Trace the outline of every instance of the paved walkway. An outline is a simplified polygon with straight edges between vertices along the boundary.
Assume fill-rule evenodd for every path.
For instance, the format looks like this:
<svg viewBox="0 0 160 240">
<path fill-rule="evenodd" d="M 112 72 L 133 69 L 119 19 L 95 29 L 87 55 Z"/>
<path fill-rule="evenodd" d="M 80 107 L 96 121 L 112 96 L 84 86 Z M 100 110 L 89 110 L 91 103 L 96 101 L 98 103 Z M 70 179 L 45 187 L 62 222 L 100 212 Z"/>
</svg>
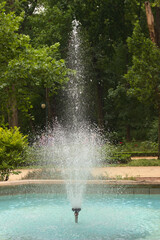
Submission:
<svg viewBox="0 0 160 240">
<path fill-rule="evenodd" d="M 93 175 L 103 175 L 103 176 L 107 175 L 109 177 L 117 178 L 115 177 L 123 178 L 128 178 L 135 177 L 133 178 L 139 177 L 144 178 L 154 178 L 152 177 L 160 178 L 160 168 L 159 166 L 157 167 L 112 167 L 100 168 L 96 168 L 92 171 Z"/>
<path fill-rule="evenodd" d="M 133 178 L 131 177 L 138 178 L 160 178 L 160 168 L 159 166 L 155 167 L 154 166 L 152 167 L 109 167 L 97 168 L 93 168 L 91 172 L 93 175 L 94 176 L 105 176 L 111 178 Z M 21 180 L 24 177 L 30 172 L 37 171 L 34 169 L 23 169 L 19 175 L 11 175 L 9 179 L 9 181 Z"/>
</svg>

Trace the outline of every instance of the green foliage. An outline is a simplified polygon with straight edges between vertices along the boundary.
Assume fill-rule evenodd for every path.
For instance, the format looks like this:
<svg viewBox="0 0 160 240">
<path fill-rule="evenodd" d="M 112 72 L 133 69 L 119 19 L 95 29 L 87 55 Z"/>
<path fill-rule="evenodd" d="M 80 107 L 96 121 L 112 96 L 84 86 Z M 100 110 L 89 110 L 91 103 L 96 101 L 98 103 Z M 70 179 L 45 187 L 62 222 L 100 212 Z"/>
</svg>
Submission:
<svg viewBox="0 0 160 240">
<path fill-rule="evenodd" d="M 110 164 L 126 164 L 130 162 L 131 160 L 131 154 L 124 153 L 120 152 L 122 153 L 115 153 L 117 152 L 113 153 L 113 154 L 108 160 L 107 158 L 107 163 Z"/>
<path fill-rule="evenodd" d="M 32 131 L 44 125 L 47 114 L 51 117 L 56 116 L 60 117 L 62 111 L 60 107 L 61 95 L 60 89 L 68 80 L 68 75 L 70 72 L 66 67 L 65 61 L 60 58 L 67 57 L 68 43 L 72 26 L 72 19 L 75 18 L 81 22 L 81 34 L 83 37 L 83 47 L 85 54 L 83 63 L 89 70 L 84 73 L 86 85 L 86 90 L 85 95 L 89 96 L 89 101 L 87 103 L 88 107 L 87 111 L 91 122 L 98 122 L 101 117 L 106 130 L 115 134 L 112 138 L 113 143 L 114 142 L 124 138 L 147 139 L 157 140 L 154 121 L 156 113 L 153 109 L 153 103 L 157 108 L 157 101 L 159 90 L 159 49 L 150 41 L 148 31 L 144 4 L 145 0 L 78 0 L 74 1 L 68 0 L 25 0 L 21 1 L 15 0 L 0 4 L 0 124 L 6 125 L 13 110 L 11 102 L 15 102 L 15 106 L 18 110 L 19 125 L 23 128 L 23 132 Z M 42 102 L 47 104 L 46 95 L 46 87 L 50 93 L 48 95 L 50 106 L 44 110 L 40 106 Z M 159 6 L 159 0 L 150 1 L 152 7 Z"/>
<path fill-rule="evenodd" d="M 124 136 L 124 134 L 127 135 L 127 126 L 130 130 L 131 139 L 127 139 L 129 140 L 133 140 L 132 139 L 137 133 L 136 138 L 137 139 L 141 139 L 144 135 L 143 131 L 145 133 L 148 129 L 149 125 L 149 121 L 151 118 L 154 110 L 149 107 L 138 101 L 136 97 L 132 95 L 127 95 L 127 93 L 128 87 L 126 87 L 126 83 L 120 83 L 114 88 L 110 88 L 108 91 L 108 105 L 106 105 L 106 110 L 109 110 L 108 106 L 112 107 L 112 109 L 110 109 L 110 114 L 106 114 L 106 120 L 110 121 L 112 120 L 110 126 L 116 130 L 114 131 L 117 131 L 118 138 L 116 139 L 122 139 Z M 137 136 L 138 134 L 141 136 Z"/>
<path fill-rule="evenodd" d="M 49 88 L 49 94 L 55 94 L 60 87 L 68 81 L 68 74 L 71 72 L 66 68 L 65 61 L 59 57 L 59 43 L 56 43 L 50 46 L 44 46 L 37 48 L 33 48 L 30 42 L 30 37 L 23 34 L 19 34 L 19 30 L 20 24 L 23 20 L 23 14 L 17 17 L 13 12 L 7 13 L 5 11 L 4 4 L 0 4 L 0 74 L 0 80 L 1 106 L 2 112 L 8 113 L 8 115 L 12 115 L 13 107 L 18 109 L 18 110 L 31 120 L 35 118 L 30 114 L 30 110 L 33 108 L 32 101 L 32 96 L 36 92 L 38 92 L 39 88 Z M 16 104 L 13 106 L 13 102 Z"/>
<path fill-rule="evenodd" d="M 44 10 L 42 11 L 36 12 L 31 15 L 28 16 L 25 22 L 25 28 L 24 30 L 26 34 L 30 35 L 30 36 L 32 40 L 32 44 L 37 47 L 45 45 L 51 46 L 52 45 L 56 42 L 60 42 L 60 47 L 61 53 L 66 56 L 66 49 L 68 42 L 69 34 L 67 34 L 71 31 L 72 13 L 71 8 L 69 4 L 66 4 L 66 7 L 62 5 L 59 1 L 56 1 L 56 3 L 54 3 L 50 1 L 45 1 L 42 6 L 43 6 Z M 32 28 L 29 27 L 32 26 Z"/>
<path fill-rule="evenodd" d="M 125 77 L 129 83 L 131 88 L 129 89 L 128 93 L 136 96 L 141 101 L 143 101 L 151 103 L 152 102 L 156 107 L 158 104 L 160 85 L 160 80 L 159 76 L 160 72 L 160 64 L 159 66 L 160 58 L 160 52 L 158 48 L 152 42 L 149 38 L 145 37 L 145 36 L 142 32 L 139 22 L 136 22 L 132 37 L 128 37 L 128 43 L 129 51 L 133 54 L 132 61 L 132 66 L 128 71 L 128 72 L 125 76 Z"/>
<path fill-rule="evenodd" d="M 146 1 L 142 0 L 126 0 L 125 3 L 125 15 L 127 22 L 131 22 L 133 24 L 139 19 L 141 19 L 141 21 L 144 21 L 144 19 L 146 24 L 145 12 L 144 3 Z"/>
<path fill-rule="evenodd" d="M 59 44 L 57 43 L 49 47 L 44 47 L 39 49 L 35 49 L 30 46 L 16 58 L 10 61 L 8 66 L 8 70 L 5 74 L 5 82 L 7 78 L 13 82 L 13 79 L 18 80 L 19 80 L 17 84 L 23 84 L 22 87 L 27 85 L 34 86 L 38 86 L 43 84 L 44 87 L 46 87 L 50 88 L 50 91 L 55 92 L 58 86 L 63 84 L 63 82 L 68 80 L 67 75 L 69 71 L 68 70 L 65 65 L 65 63 L 63 59 L 59 59 L 59 60 L 56 59 L 56 55 L 58 51 L 58 48 Z"/>
<path fill-rule="evenodd" d="M 134 141 L 130 142 L 125 142 L 124 140 L 124 142 L 118 145 L 117 147 L 117 151 L 126 152 L 140 152 L 142 153 L 143 152 L 145 153 L 150 152 L 148 153 L 153 152 L 157 152 L 158 150 L 158 144 L 157 142 L 147 141 L 138 142 Z"/>
<path fill-rule="evenodd" d="M 115 145 L 107 143 L 107 144 L 104 145 L 102 150 L 104 151 L 105 155 L 105 163 L 110 164 L 114 164 L 129 163 L 127 162 L 131 161 L 131 154 L 127 153 L 125 153 L 118 151 L 118 149 Z"/>
<path fill-rule="evenodd" d="M 156 159 L 136 159 L 134 160 L 133 160 L 127 164 L 124 165 L 127 166 L 138 166 L 136 167 L 143 166 L 160 166 L 160 160 Z"/>
<path fill-rule="evenodd" d="M 147 151 L 149 152 L 141 151 L 132 151 L 134 152 L 130 151 L 128 152 L 121 152 L 124 154 L 130 154 L 131 157 L 149 157 L 153 156 L 157 157 L 158 153 L 158 151 Z"/>
<path fill-rule="evenodd" d="M 15 170 L 21 165 L 25 162 L 25 156 L 28 145 L 27 140 L 27 136 L 23 136 L 21 132 L 20 134 L 19 128 L 16 127 L 14 128 L 9 129 L 5 128 L 0 128 L 0 174 L 1 180 L 3 180 L 7 181 L 9 177 L 10 174 L 18 174 L 19 172 Z"/>
<path fill-rule="evenodd" d="M 155 0 L 152 4 L 153 7 L 158 6 L 156 7 L 160 7 L 160 0 Z"/>
<path fill-rule="evenodd" d="M 158 119 L 156 118 L 154 119 L 153 120 L 150 125 L 148 131 L 147 136 L 150 141 L 154 142 L 158 142 Z"/>
<path fill-rule="evenodd" d="M 142 157 L 153 156 L 157 156 L 158 152 L 158 143 L 149 141 L 138 142 L 134 141 L 130 142 L 124 142 L 126 141 L 122 142 L 121 142 L 118 144 L 117 145 L 109 144 L 108 143 L 104 145 L 103 150 L 105 153 L 105 162 L 108 164 L 129 164 L 131 161 L 131 157 L 138 156 L 136 157 L 144 156 Z"/>
</svg>

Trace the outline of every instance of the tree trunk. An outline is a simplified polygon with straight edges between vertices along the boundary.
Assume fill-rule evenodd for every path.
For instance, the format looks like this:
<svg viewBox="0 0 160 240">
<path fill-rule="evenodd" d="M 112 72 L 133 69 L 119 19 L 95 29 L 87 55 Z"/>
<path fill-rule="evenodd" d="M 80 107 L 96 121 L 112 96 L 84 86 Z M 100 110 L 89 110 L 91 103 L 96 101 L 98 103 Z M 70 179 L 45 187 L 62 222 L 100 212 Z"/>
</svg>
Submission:
<svg viewBox="0 0 160 240">
<path fill-rule="evenodd" d="M 12 91 L 8 104 L 9 108 L 8 117 L 9 127 L 13 127 L 12 128 L 15 126 L 18 126 L 18 114 L 17 103 L 15 91 L 15 87 L 16 86 L 12 85 Z"/>
<path fill-rule="evenodd" d="M 156 7 L 155 24 L 155 29 L 156 39 L 156 43 L 157 47 L 159 47 L 160 49 L 160 7 Z M 158 105 L 158 120 L 159 118 L 158 123 L 159 121 L 158 128 L 158 159 L 160 159 L 160 94 L 158 90 L 158 101 L 157 99 Z"/>
<path fill-rule="evenodd" d="M 145 2 L 145 6 L 147 21 L 148 27 L 151 40 L 152 40 L 152 42 L 156 43 L 156 36 L 155 32 L 154 19 L 150 5 L 150 2 L 148 1 Z"/>
<path fill-rule="evenodd" d="M 149 1 L 147 1 L 146 3 L 145 1 L 146 14 L 148 27 L 150 35 L 151 40 L 155 43 L 157 47 L 160 47 L 160 8 L 158 7 L 156 7 L 156 11 L 155 20 L 154 22 L 154 16 L 153 16 Z M 159 122 L 158 129 L 158 159 L 160 159 L 160 105 L 159 94 L 160 94 L 157 90 L 158 98 L 157 97 L 158 114 Z"/>
<path fill-rule="evenodd" d="M 95 105 L 97 109 L 96 108 L 97 115 L 97 119 L 98 127 L 103 130 L 104 128 L 104 123 L 103 106 L 103 89 L 100 81 L 101 77 L 100 74 L 100 70 L 96 67 L 97 65 L 97 59 L 94 53 L 93 56 L 93 66 L 95 67 L 93 67 L 95 78 L 96 97 L 96 101 Z"/>
<path fill-rule="evenodd" d="M 103 109 L 103 105 L 102 100 L 103 92 L 101 84 L 98 82 L 97 83 L 97 113 L 98 117 L 97 115 L 98 121 L 98 125 L 100 129 L 103 129 L 104 127 L 104 122 Z"/>
</svg>

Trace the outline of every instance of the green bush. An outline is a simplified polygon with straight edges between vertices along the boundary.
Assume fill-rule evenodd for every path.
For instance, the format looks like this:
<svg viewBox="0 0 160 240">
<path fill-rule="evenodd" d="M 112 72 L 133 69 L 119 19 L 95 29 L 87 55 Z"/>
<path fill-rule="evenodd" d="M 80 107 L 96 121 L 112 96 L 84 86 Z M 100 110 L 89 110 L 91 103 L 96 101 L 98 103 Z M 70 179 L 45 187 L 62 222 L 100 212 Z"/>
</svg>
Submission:
<svg viewBox="0 0 160 240">
<path fill-rule="evenodd" d="M 160 166 L 160 160 L 158 159 L 136 159 L 134 160 L 133 160 L 126 165 L 124 166 Z"/>
<path fill-rule="evenodd" d="M 18 171 L 14 171 L 25 162 L 25 156 L 28 145 L 27 136 L 23 136 L 21 132 L 20 134 L 19 128 L 15 127 L 10 129 L 4 128 L 0 128 L 0 174 L 1 180 L 5 180 L 6 182 L 9 178 L 9 175 L 12 174 L 17 174 L 20 172 Z"/>
<path fill-rule="evenodd" d="M 117 151 L 120 152 L 146 152 L 144 153 L 158 152 L 158 144 L 157 142 L 147 141 L 139 142 L 133 141 L 131 142 L 121 142 L 121 143 L 117 145 Z"/>
<path fill-rule="evenodd" d="M 142 157 L 153 156 L 157 156 L 158 154 L 158 152 L 136 152 L 132 151 L 134 152 L 117 152 L 117 154 L 128 154 L 132 157 Z"/>
<path fill-rule="evenodd" d="M 157 132 L 158 127 L 158 123 L 159 121 L 157 117 L 156 119 L 154 119 L 150 126 L 149 130 L 148 128 L 147 136 L 150 141 L 154 142 L 158 142 L 158 130 Z"/>
<path fill-rule="evenodd" d="M 126 164 L 130 162 L 131 160 L 131 156 L 130 154 L 118 153 L 114 153 L 113 155 L 108 158 L 107 163 L 112 164 Z"/>
<path fill-rule="evenodd" d="M 108 143 L 106 143 L 103 147 L 103 151 L 105 156 L 104 161 L 105 165 L 106 163 L 109 164 L 121 164 L 121 163 L 125 164 L 131 161 L 131 155 L 130 153 L 126 153 L 118 150 L 120 149 L 116 147 L 118 146 Z"/>
</svg>

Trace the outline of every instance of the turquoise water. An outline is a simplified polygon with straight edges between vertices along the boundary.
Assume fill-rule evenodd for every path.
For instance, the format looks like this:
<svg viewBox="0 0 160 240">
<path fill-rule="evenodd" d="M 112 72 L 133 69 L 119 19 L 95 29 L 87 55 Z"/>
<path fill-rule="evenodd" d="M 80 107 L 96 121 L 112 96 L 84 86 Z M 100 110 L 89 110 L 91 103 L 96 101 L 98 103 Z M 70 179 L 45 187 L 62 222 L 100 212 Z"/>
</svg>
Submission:
<svg viewBox="0 0 160 240">
<path fill-rule="evenodd" d="M 86 196 L 83 202 L 82 209 L 79 215 L 79 224 L 74 224 L 74 216 L 70 204 L 64 195 L 56 195 L 50 194 L 46 195 L 40 194 L 29 194 L 27 195 L 4 196 L 0 197 L 0 240 L 70 240 L 74 239 L 83 240 L 134 240 L 138 239 L 159 240 L 160 238 L 160 195 L 104 195 L 98 196 L 94 195 Z"/>
</svg>

